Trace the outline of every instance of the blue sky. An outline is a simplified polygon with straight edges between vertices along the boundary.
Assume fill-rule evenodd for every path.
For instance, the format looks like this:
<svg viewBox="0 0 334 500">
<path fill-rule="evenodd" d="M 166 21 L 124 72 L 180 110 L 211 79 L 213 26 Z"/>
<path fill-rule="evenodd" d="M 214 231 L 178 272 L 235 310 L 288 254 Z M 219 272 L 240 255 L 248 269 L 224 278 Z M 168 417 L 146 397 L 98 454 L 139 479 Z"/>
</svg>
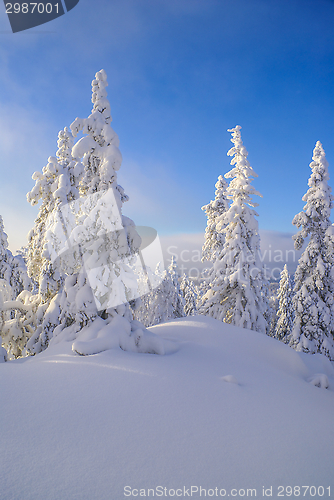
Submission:
<svg viewBox="0 0 334 500">
<path fill-rule="evenodd" d="M 0 158 L 1 180 L 0 212 L 13 250 L 24 243 L 38 210 L 28 205 L 24 196 L 33 187 L 32 172 L 41 169 L 56 150 L 57 132 L 78 117 L 87 117 L 91 109 L 91 80 L 101 67 L 107 71 L 114 130 L 119 134 L 123 162 L 118 179 L 131 198 L 122 211 L 140 225 L 154 226 L 161 235 L 204 232 L 206 223 L 205 214 L 199 209 L 213 198 L 216 178 L 230 169 L 227 151 L 231 146 L 228 130 L 238 124 L 242 126 L 242 137 L 249 154 L 249 161 L 258 175 L 253 185 L 264 195 L 258 208 L 260 228 L 268 231 L 293 232 L 292 217 L 304 207 L 301 198 L 306 191 L 312 151 L 318 139 L 323 143 L 334 185 L 334 94 L 333 90 L 334 56 L 334 0 L 80 0 L 79 4 L 69 13 L 45 25 L 12 35 L 4 6 L 0 4 Z"/>
</svg>

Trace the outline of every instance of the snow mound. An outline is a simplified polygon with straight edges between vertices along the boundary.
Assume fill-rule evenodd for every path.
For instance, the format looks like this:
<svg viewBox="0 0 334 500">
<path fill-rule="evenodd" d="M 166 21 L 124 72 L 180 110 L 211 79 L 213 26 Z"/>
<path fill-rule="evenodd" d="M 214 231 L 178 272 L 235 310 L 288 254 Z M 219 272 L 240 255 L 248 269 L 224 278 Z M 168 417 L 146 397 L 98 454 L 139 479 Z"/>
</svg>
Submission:
<svg viewBox="0 0 334 500">
<path fill-rule="evenodd" d="M 232 375 L 226 375 L 227 376 L 223 376 L 221 379 L 226 382 L 235 384 L 239 385 L 239 384 L 236 378 Z"/>
<path fill-rule="evenodd" d="M 170 342 L 164 342 L 164 340 L 146 329 L 137 321 L 130 322 L 122 316 L 116 316 L 107 323 L 98 317 L 91 325 L 87 326 L 77 334 L 77 338 L 73 343 L 72 348 L 73 352 L 84 356 L 95 354 L 112 349 L 120 348 L 125 351 L 163 355 L 173 350 Z"/>
<path fill-rule="evenodd" d="M 159 485 L 172 491 L 195 486 L 207 489 L 226 489 L 226 498 L 236 496 L 232 489 L 255 488 L 257 498 L 262 497 L 262 488 L 272 486 L 272 498 L 277 498 L 279 485 L 307 485 L 334 489 L 333 463 L 334 459 L 334 368 L 325 356 L 299 353 L 282 343 L 261 333 L 230 326 L 210 318 L 193 316 L 151 327 L 148 332 L 161 341 L 166 354 L 172 345 L 174 355 L 155 356 L 122 350 L 117 342 L 123 337 L 115 335 L 115 347 L 91 356 L 78 356 L 72 349 L 73 340 L 53 343 L 43 352 L 34 356 L 0 364 L 0 389 L 2 405 L 0 415 L 0 471 L 1 499 L 46 500 L 108 500 L 125 498 L 125 488 L 130 486 L 136 497 L 142 488 L 149 497 L 148 488 L 154 489 Z M 78 349 L 87 352 L 89 341 L 103 343 L 105 322 L 101 319 L 75 340 Z M 329 382 L 329 390 L 317 390 L 306 380 L 315 374 L 325 374 Z M 238 386 L 222 382 L 222 376 L 242 381 Z M 315 498 L 305 494 L 305 500 Z"/>
<path fill-rule="evenodd" d="M 308 380 L 309 383 L 317 387 L 327 389 L 329 388 L 329 384 L 328 377 L 324 374 L 316 374 L 311 377 Z"/>
</svg>

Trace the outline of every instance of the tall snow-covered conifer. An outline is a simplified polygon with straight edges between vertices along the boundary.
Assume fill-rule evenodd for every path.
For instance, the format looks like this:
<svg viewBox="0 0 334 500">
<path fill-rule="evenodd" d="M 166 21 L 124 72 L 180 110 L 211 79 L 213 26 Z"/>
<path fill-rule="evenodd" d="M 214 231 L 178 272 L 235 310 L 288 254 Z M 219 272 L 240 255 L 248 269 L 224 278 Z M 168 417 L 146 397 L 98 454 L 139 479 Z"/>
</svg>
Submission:
<svg viewBox="0 0 334 500">
<path fill-rule="evenodd" d="M 228 200 L 226 194 L 227 187 L 228 185 L 224 178 L 220 175 L 215 185 L 216 189 L 215 194 L 215 199 L 210 201 L 210 203 L 202 207 L 202 210 L 207 214 L 207 226 L 205 232 L 205 241 L 202 250 L 202 261 L 208 260 L 214 263 L 222 248 L 224 243 L 224 224 L 222 220 L 226 211 L 228 210 L 229 206 Z"/>
<path fill-rule="evenodd" d="M 83 166 L 73 160 L 71 153 L 74 141 L 71 131 L 67 127 L 60 131 L 58 136 L 56 157 L 49 157 L 47 165 L 42 169 L 42 173 L 36 171 L 32 177 L 35 182 L 35 186 L 27 195 L 27 200 L 34 206 L 41 200 L 41 204 L 34 228 L 28 234 L 28 248 L 27 253 L 28 271 L 37 286 L 40 303 L 36 315 L 37 327 L 28 341 L 27 347 L 29 354 L 36 354 L 47 347 L 55 329 L 59 324 L 61 316 L 59 305 L 60 296 L 62 292 L 66 274 L 59 261 L 52 259 L 50 252 L 50 236 L 56 223 L 61 224 L 61 208 L 79 197 L 79 185 L 83 170 Z"/>
<path fill-rule="evenodd" d="M 31 282 L 28 277 L 25 263 L 21 255 L 17 255 L 13 256 L 12 252 L 8 248 L 8 238 L 6 233 L 5 233 L 3 221 L 2 217 L 0 215 L 0 279 L 5 280 L 11 288 L 11 296 L 14 300 L 20 293 L 24 289 L 30 290 L 31 286 Z"/>
<path fill-rule="evenodd" d="M 42 297 L 44 302 L 49 302 L 52 298 L 61 288 L 62 278 L 56 265 L 51 261 L 48 249 L 48 238 L 47 234 L 49 227 L 53 222 L 60 205 L 67 203 L 78 197 L 78 185 L 80 177 L 79 165 L 74 163 L 71 152 L 73 144 L 73 137 L 70 131 L 66 128 L 58 133 L 58 146 L 57 157 L 49 157 L 47 165 L 43 168 L 42 173 L 36 171 L 32 177 L 35 182 L 35 186 L 27 195 L 28 202 L 35 206 L 41 200 L 41 204 L 34 228 L 30 232 L 28 236 L 28 245 L 27 258 L 29 275 L 38 285 L 38 290 Z"/>
<path fill-rule="evenodd" d="M 159 264 L 155 272 L 157 286 L 153 286 L 150 292 L 142 297 L 141 305 L 134 312 L 134 317 L 140 321 L 146 326 L 151 326 L 165 322 L 171 319 L 179 318 L 185 316 L 185 302 L 184 295 L 179 282 L 178 266 L 173 256 L 171 262 L 166 271 L 162 271 Z M 150 275 L 150 283 L 154 283 L 154 276 Z"/>
<path fill-rule="evenodd" d="M 276 315 L 277 319 L 274 336 L 278 339 L 288 344 L 293 324 L 293 297 L 292 284 L 290 276 L 286 265 L 285 263 L 281 276 L 278 293 L 278 301 L 279 307 Z"/>
<path fill-rule="evenodd" d="M 21 255 L 13 256 L 11 252 L 8 248 L 8 242 L 1 215 L 0 218 L 0 311 L 1 317 L 0 324 L 0 345 L 1 347 L 1 338 L 7 353 L 6 358 L 11 359 L 21 356 L 28 338 L 25 327 L 21 328 L 18 322 L 17 316 L 19 314 L 15 307 L 11 307 L 12 305 L 21 306 L 20 298 L 24 288 L 26 294 L 30 295 L 31 285 L 31 281 L 28 276 L 25 263 Z M 0 358 L 3 352 L 0 347 Z"/>
<path fill-rule="evenodd" d="M 71 132 L 75 138 L 81 131 L 84 136 L 74 144 L 71 153 L 74 164 L 74 171 L 80 171 L 79 197 L 61 208 L 60 224 L 49 240 L 55 245 L 63 236 L 68 243 L 70 251 L 59 256 L 60 261 L 67 272 L 62 293 L 57 296 L 53 304 L 56 311 L 60 310 L 60 324 L 54 330 L 52 341 L 58 342 L 62 339 L 74 340 L 73 350 L 81 354 L 91 354 L 105 350 L 117 344 L 125 350 L 134 350 L 140 352 L 161 352 L 161 346 L 156 338 L 146 335 L 144 326 L 134 319 L 128 303 L 138 296 L 138 284 L 133 268 L 139 260 L 138 253 L 141 240 L 135 228 L 134 222 L 122 214 L 122 205 L 128 199 L 123 189 L 117 182 L 117 174 L 122 162 L 118 137 L 110 125 L 111 121 L 110 106 L 107 96 L 106 88 L 108 84 L 105 71 L 101 70 L 96 74 L 92 84 L 92 95 L 93 109 L 88 118 L 82 119 L 77 118 L 71 125 Z M 90 324 L 89 335 L 85 332 Z"/>
<path fill-rule="evenodd" d="M 117 184 L 117 172 L 121 166 L 122 158 L 119 148 L 119 138 L 110 125 L 111 121 L 110 106 L 107 96 L 106 88 L 108 84 L 105 71 L 101 70 L 96 76 L 92 83 L 92 96 L 93 108 L 90 116 L 85 119 L 77 119 L 70 125 L 74 137 L 81 131 L 85 134 L 73 147 L 72 154 L 78 163 L 85 165 L 80 190 L 81 197 L 84 201 L 81 209 L 80 224 L 72 233 L 74 245 L 77 242 L 81 249 L 81 257 L 86 269 L 102 269 L 94 278 L 88 277 L 96 300 L 101 304 L 100 310 L 109 308 L 107 297 L 114 298 L 114 303 L 120 305 L 133 298 L 131 294 L 131 285 L 127 287 L 127 280 L 131 280 L 131 274 L 125 261 L 137 252 L 141 241 L 133 222 L 121 213 L 123 204 L 128 198 L 124 193 L 123 188 Z M 126 314 L 130 320 L 131 314 L 127 305 Z M 76 285 L 77 291 L 81 288 Z"/>
<path fill-rule="evenodd" d="M 11 262 L 12 258 L 11 254 L 8 250 L 8 240 L 7 235 L 4 230 L 4 226 L 2 217 L 0 215 L 0 279 L 4 279 L 9 285 L 12 277 L 12 269 Z"/>
<path fill-rule="evenodd" d="M 232 179 L 227 190 L 227 197 L 232 203 L 221 222 L 225 236 L 225 243 L 214 264 L 214 271 L 209 289 L 202 299 L 201 313 L 234 325 L 263 332 L 266 330 L 266 322 L 264 316 L 266 305 L 266 298 L 264 294 L 264 271 L 260 256 L 260 239 L 256 217 L 258 215 L 254 209 L 258 204 L 252 201 L 251 195 L 262 196 L 251 186 L 251 181 L 257 176 L 247 159 L 248 154 L 241 140 L 240 125 L 231 130 L 233 147 L 227 152 L 228 156 L 232 156 L 231 164 L 233 168 L 224 177 Z"/>
<path fill-rule="evenodd" d="M 159 263 L 158 265 L 155 274 L 161 282 L 158 286 L 153 288 L 149 294 L 145 298 L 144 306 L 147 312 L 145 325 L 151 326 L 165 322 L 172 317 L 171 296 L 171 287 L 170 280 L 168 279 L 166 270 L 161 270 Z"/>
<path fill-rule="evenodd" d="M 166 299 L 170 300 L 171 310 L 171 315 L 168 319 L 184 317 L 185 315 L 184 309 L 185 303 L 180 287 L 179 278 L 178 267 L 173 255 L 171 261 L 171 262 L 167 270 L 167 280 L 169 283 L 169 293 L 167 293 Z"/>
<path fill-rule="evenodd" d="M 293 237 L 296 250 L 300 250 L 306 238 L 310 239 L 298 263 L 295 275 L 294 298 L 295 318 L 291 336 L 290 345 L 296 349 L 311 353 L 323 353 L 334 361 L 334 342 L 333 338 L 334 324 L 334 264 L 333 227 L 330 221 L 330 216 L 333 198 L 328 182 L 329 178 L 328 165 L 322 145 L 318 140 L 314 149 L 310 167 L 312 172 L 308 182 L 309 189 L 302 199 L 306 203 L 303 210 L 293 218 L 293 224 L 301 230 Z"/>
<path fill-rule="evenodd" d="M 188 277 L 184 274 L 181 281 L 180 286 L 181 291 L 185 302 L 184 309 L 185 316 L 193 316 L 197 314 L 197 292 L 193 283 Z"/>
</svg>

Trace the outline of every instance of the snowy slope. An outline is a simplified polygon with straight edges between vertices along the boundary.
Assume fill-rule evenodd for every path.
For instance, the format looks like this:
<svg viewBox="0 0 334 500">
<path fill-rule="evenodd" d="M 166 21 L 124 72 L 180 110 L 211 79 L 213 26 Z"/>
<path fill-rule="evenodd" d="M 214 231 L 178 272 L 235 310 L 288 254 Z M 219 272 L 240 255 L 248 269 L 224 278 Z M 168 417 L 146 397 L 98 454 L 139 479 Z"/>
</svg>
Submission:
<svg viewBox="0 0 334 500">
<path fill-rule="evenodd" d="M 277 486 L 331 486 L 331 497 L 334 497 L 334 371 L 329 361 L 320 355 L 299 354 L 287 346 L 260 333 L 229 326 L 209 318 L 195 316 L 153 327 L 151 331 L 175 343 L 175 351 L 164 356 L 127 352 L 117 349 L 86 357 L 75 355 L 71 352 L 71 343 L 61 343 L 36 356 L 0 365 L 1 406 L 0 419 L 0 470 L 1 500 L 118 500 L 135 496 L 124 496 L 124 487 L 140 489 L 162 486 L 167 490 L 156 490 L 154 496 L 163 491 L 163 498 L 169 498 L 168 489 L 178 489 L 179 498 L 189 498 L 181 489 L 192 487 L 226 489 L 226 496 L 234 489 L 256 488 L 258 497 L 262 497 L 262 487 L 273 487 L 273 498 L 277 498 Z M 311 385 L 307 380 L 317 372 L 327 375 L 330 385 L 328 390 Z M 194 488 L 192 498 L 201 498 Z M 303 498 L 318 498 L 307 493 Z M 326 488 L 323 498 L 329 498 Z"/>
</svg>

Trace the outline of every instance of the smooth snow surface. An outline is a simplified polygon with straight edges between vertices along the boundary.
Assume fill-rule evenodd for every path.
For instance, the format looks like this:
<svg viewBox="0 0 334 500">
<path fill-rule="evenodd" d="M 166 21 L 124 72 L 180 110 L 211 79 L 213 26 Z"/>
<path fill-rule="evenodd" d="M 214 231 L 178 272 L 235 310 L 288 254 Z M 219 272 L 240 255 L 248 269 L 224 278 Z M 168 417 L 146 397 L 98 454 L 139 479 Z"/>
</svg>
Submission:
<svg viewBox="0 0 334 500">
<path fill-rule="evenodd" d="M 118 348 L 87 357 L 77 355 L 71 351 L 72 342 L 60 342 L 34 357 L 0 364 L 1 406 L 0 418 L 1 440 L 0 468 L 1 500 L 120 500 L 124 497 L 124 487 L 143 489 L 162 487 L 169 489 L 196 486 L 210 489 L 257 488 L 257 497 L 262 497 L 262 487 L 273 487 L 273 498 L 277 498 L 277 486 L 330 486 L 334 495 L 334 370 L 329 360 L 323 356 L 298 353 L 286 345 L 263 334 L 227 325 L 210 318 L 200 316 L 175 320 L 149 329 L 156 334 L 176 345 L 175 351 L 163 356 L 122 351 Z M 329 389 L 313 386 L 315 376 L 320 382 L 328 380 Z M 201 498 L 195 492 L 191 498 Z"/>
</svg>

